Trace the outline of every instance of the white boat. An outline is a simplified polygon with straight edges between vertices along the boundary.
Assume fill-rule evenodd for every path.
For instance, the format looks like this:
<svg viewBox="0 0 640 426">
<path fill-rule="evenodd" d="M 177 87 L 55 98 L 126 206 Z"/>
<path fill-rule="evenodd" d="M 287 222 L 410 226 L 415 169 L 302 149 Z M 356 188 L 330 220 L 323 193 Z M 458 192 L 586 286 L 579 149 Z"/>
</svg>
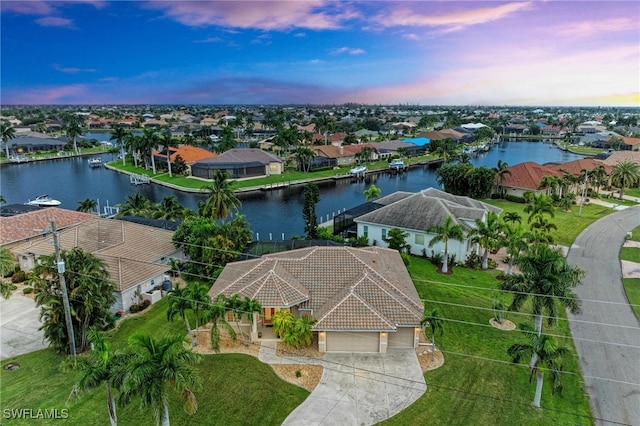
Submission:
<svg viewBox="0 0 640 426">
<path fill-rule="evenodd" d="M 27 157 L 24 155 L 16 155 L 18 156 L 13 156 L 9 157 L 9 161 L 13 163 L 20 163 L 27 162 L 29 161 Z"/>
<path fill-rule="evenodd" d="M 367 169 L 367 167 L 363 165 L 359 166 L 357 166 L 350 169 L 349 172 L 350 175 L 360 175 L 365 173 Z"/>
<path fill-rule="evenodd" d="M 389 169 L 394 170 L 403 170 L 405 167 L 404 161 L 401 159 L 393 159 L 389 165 Z"/>
<path fill-rule="evenodd" d="M 102 166 L 102 159 L 98 157 L 96 157 L 88 160 L 88 163 L 90 167 L 98 167 Z"/>
<path fill-rule="evenodd" d="M 62 203 L 59 201 L 51 198 L 47 195 L 39 195 L 41 196 L 37 196 L 34 200 L 30 200 L 26 203 L 24 204 L 29 205 L 44 207 L 53 207 L 58 206 Z"/>
</svg>

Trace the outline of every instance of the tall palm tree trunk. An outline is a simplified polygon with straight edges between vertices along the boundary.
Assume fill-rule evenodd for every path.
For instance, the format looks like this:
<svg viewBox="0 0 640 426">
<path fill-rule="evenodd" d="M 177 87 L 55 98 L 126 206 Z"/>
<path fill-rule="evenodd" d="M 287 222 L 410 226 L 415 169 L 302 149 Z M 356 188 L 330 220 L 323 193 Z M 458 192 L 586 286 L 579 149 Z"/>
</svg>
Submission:
<svg viewBox="0 0 640 426">
<path fill-rule="evenodd" d="M 197 341 L 195 340 L 194 339 L 192 331 L 188 320 L 185 313 L 184 315 L 183 313 L 183 319 L 187 328 L 189 337 L 192 343 L 192 346 L 196 346 L 197 345 Z"/>
<path fill-rule="evenodd" d="M 169 412 L 168 405 L 168 400 L 165 399 L 162 404 L 163 405 L 162 410 L 162 426 L 170 426 Z"/>
<path fill-rule="evenodd" d="M 167 150 L 167 157 L 168 169 L 169 177 L 172 177 L 171 163 L 170 154 L 169 150 Z"/>
<path fill-rule="evenodd" d="M 152 167 L 152 171 L 155 176 L 156 173 L 156 169 L 154 157 L 153 152 L 153 148 L 150 148 L 151 163 Z"/>
<path fill-rule="evenodd" d="M 432 343 L 431 360 L 434 361 L 435 359 L 435 354 L 436 348 L 435 337 L 435 333 L 436 332 L 432 333 Z"/>
<path fill-rule="evenodd" d="M 537 374 L 537 378 L 536 389 L 533 403 L 534 407 L 539 408 L 540 408 L 541 396 L 543 385 L 543 372 L 538 370 Z"/>
<path fill-rule="evenodd" d="M 117 421 L 116 406 L 111 387 L 108 381 L 106 383 L 106 388 L 107 402 L 110 420 L 111 426 L 117 426 Z"/>
</svg>

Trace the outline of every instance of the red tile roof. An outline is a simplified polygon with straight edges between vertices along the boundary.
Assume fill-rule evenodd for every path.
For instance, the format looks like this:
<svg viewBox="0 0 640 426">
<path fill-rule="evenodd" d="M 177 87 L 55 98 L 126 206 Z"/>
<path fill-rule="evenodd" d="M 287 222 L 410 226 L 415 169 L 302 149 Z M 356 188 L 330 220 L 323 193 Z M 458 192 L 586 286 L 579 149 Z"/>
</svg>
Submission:
<svg viewBox="0 0 640 426">
<path fill-rule="evenodd" d="M 57 229 L 61 229 L 97 218 L 95 214 L 86 213 L 54 207 L 44 208 L 44 209 L 8 217 L 0 217 L 0 245 L 16 242 L 45 234 L 51 227 L 51 221 L 55 220 Z"/>
<path fill-rule="evenodd" d="M 204 149 L 187 145 L 181 145 L 177 148 L 173 147 L 170 148 L 171 156 L 171 161 L 174 162 L 179 154 L 186 164 L 191 164 L 198 161 L 208 158 L 212 158 L 218 156 L 216 154 Z M 165 158 L 166 156 L 160 153 L 160 151 L 154 151 L 154 156 L 159 157 Z"/>
<path fill-rule="evenodd" d="M 534 162 L 525 162 L 509 167 L 508 169 L 511 174 L 505 174 L 503 180 L 502 185 L 509 187 L 533 190 L 538 190 L 542 179 L 546 176 L 557 176 L 562 177 L 563 173 L 553 169 L 553 168 L 541 165 Z"/>
<path fill-rule="evenodd" d="M 611 166 L 605 165 L 602 161 L 596 160 L 589 158 L 584 158 L 561 164 L 552 164 L 548 165 L 548 167 L 561 172 L 570 173 L 576 175 L 581 175 L 584 170 L 591 170 L 596 168 L 600 166 L 605 166 L 605 170 L 607 174 L 610 174 L 613 168 Z"/>
</svg>

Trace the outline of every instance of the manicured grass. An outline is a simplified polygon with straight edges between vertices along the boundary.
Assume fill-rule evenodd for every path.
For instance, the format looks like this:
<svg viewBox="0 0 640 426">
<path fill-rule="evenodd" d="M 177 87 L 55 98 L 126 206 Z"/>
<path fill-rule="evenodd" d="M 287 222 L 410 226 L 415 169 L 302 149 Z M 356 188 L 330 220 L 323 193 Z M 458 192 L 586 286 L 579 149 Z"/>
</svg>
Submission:
<svg viewBox="0 0 640 426">
<path fill-rule="evenodd" d="M 620 258 L 623 260 L 639 263 L 640 263 L 640 248 L 634 247 L 622 247 L 621 251 L 620 252 Z"/>
<path fill-rule="evenodd" d="M 640 199 L 640 188 L 627 188 L 625 191 L 625 195 L 631 196 Z"/>
<path fill-rule="evenodd" d="M 632 234 L 630 238 L 628 239 L 635 241 L 640 241 L 640 227 L 637 227 L 632 230 Z"/>
<path fill-rule="evenodd" d="M 310 392 L 281 380 L 268 365 L 262 363 L 252 356 L 239 354 L 205 355 L 196 367 L 202 384 L 201 388 L 196 391 L 198 410 L 194 416 L 187 416 L 180 405 L 180 395 L 175 394 L 170 397 L 170 416 L 172 424 L 219 425 L 280 425 L 289 413 L 305 400 Z M 64 423 L 71 425 L 103 425 L 109 423 L 105 399 L 104 386 L 69 400 L 69 395 L 78 377 L 74 371 L 63 373 L 59 367 L 66 357 L 57 354 L 50 348 L 2 361 L 2 365 L 11 362 L 18 362 L 22 367 L 13 371 L 0 370 L 0 391 L 3 409 L 59 409 L 68 408 L 69 417 Z M 124 321 L 110 336 L 114 349 L 123 349 L 130 334 L 144 332 L 157 336 L 167 333 L 187 334 L 181 319 L 170 324 L 166 319 L 166 303 L 164 298 L 142 315 Z M 118 416 L 122 424 L 155 425 L 151 412 L 139 410 L 139 400 L 134 400 L 130 405 L 118 408 Z M 34 420 L 4 420 L 2 424 L 13 425 L 33 424 Z M 37 424 L 59 424 L 61 420 L 38 420 Z"/>
<path fill-rule="evenodd" d="M 623 283 L 626 295 L 629 302 L 637 318 L 640 320 L 640 278 L 623 278 Z"/>
<path fill-rule="evenodd" d="M 605 206 L 594 204 L 584 205 L 580 214 L 579 206 L 573 206 L 570 212 L 564 212 L 556 209 L 554 218 L 546 217 L 557 226 L 557 230 L 552 230 L 551 235 L 554 239 L 554 243 L 563 246 L 570 246 L 575 240 L 578 235 L 589 225 L 599 219 L 615 211 Z M 497 200 L 483 200 L 486 202 L 503 209 L 502 217 L 507 212 L 516 212 L 521 216 L 523 225 L 527 227 L 528 214 L 524 212 L 525 204 L 495 199 Z"/>
<path fill-rule="evenodd" d="M 584 146 L 574 145 L 568 145 L 567 147 L 568 151 L 572 152 L 573 153 L 587 155 L 596 155 L 604 151 L 600 148 L 596 148 Z"/>
<path fill-rule="evenodd" d="M 407 409 L 382 424 L 389 425 L 424 424 L 466 425 L 473 424 L 512 425 L 516 424 L 541 425 L 574 424 L 589 425 L 593 424 L 577 361 L 577 356 L 570 337 L 559 339 L 563 345 L 570 347 L 572 352 L 565 360 L 563 377 L 565 389 L 562 395 L 551 395 L 551 379 L 546 375 L 542 398 L 542 410 L 533 408 L 531 404 L 535 390 L 535 383 L 529 383 L 529 371 L 527 365 L 514 365 L 509 363 L 507 348 L 515 343 L 528 341 L 526 337 L 518 331 L 501 331 L 490 326 L 489 321 L 493 316 L 491 304 L 498 283 L 495 271 L 476 271 L 455 267 L 454 274 L 446 277 L 436 273 L 434 266 L 424 259 L 412 258 L 409 268 L 421 298 L 445 303 L 425 302 L 427 309 L 438 308 L 444 320 L 444 335 L 438 337 L 438 346 L 444 351 L 445 361 L 443 366 L 425 374 L 427 392 Z M 552 329 L 545 322 L 544 331 L 553 334 L 570 336 L 567 322 L 562 320 Z M 533 321 L 524 316 L 508 311 L 506 318 L 518 323 Z M 476 288 L 466 288 L 436 283 L 444 281 Z M 481 310 L 473 307 L 489 309 Z"/>
</svg>

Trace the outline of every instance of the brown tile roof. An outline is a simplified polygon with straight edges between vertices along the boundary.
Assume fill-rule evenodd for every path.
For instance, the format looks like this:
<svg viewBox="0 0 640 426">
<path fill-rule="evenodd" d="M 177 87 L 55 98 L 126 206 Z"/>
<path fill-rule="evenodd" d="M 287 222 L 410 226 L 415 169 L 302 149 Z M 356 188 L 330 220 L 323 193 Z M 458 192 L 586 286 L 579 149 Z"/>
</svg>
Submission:
<svg viewBox="0 0 640 426">
<path fill-rule="evenodd" d="M 640 152 L 636 151 L 619 151 L 615 152 L 603 161 L 604 165 L 614 166 L 620 163 L 627 162 L 627 161 L 634 162 L 640 165 Z"/>
<path fill-rule="evenodd" d="M 417 326 L 422 316 L 423 306 L 411 279 L 397 251 L 378 247 L 357 248 L 347 247 L 311 247 L 302 249 L 268 255 L 260 259 L 230 263 L 224 269 L 210 291 L 212 297 L 222 294 L 229 296 L 236 294 L 256 298 L 265 307 L 289 307 L 297 304 L 301 308 L 311 309 L 313 317 L 319 320 L 313 330 L 353 330 L 386 331 L 395 330 L 398 325 Z M 283 303 L 278 306 L 274 301 Z"/>
<path fill-rule="evenodd" d="M 625 144 L 633 147 L 636 145 L 640 144 L 640 138 L 627 137 L 623 137 L 621 138 L 624 143 Z"/>
<path fill-rule="evenodd" d="M 173 232 L 166 230 L 120 220 L 99 218 L 93 216 L 92 220 L 59 231 L 59 245 L 62 250 L 68 250 L 78 247 L 95 255 L 105 260 L 111 278 L 121 290 L 132 287 L 153 276 L 158 275 L 170 269 L 166 264 L 156 264 L 163 257 L 169 256 L 177 251 L 172 242 Z M 48 255 L 55 253 L 51 234 L 43 238 L 26 242 L 12 249 L 14 253 L 21 254 L 32 253 L 37 256 Z"/>
<path fill-rule="evenodd" d="M 328 145 L 322 146 L 315 146 L 311 148 L 316 154 L 328 158 L 351 157 L 355 153 L 347 151 L 343 149 L 341 154 L 339 146 Z"/>
<path fill-rule="evenodd" d="M 251 148 L 247 149 L 231 149 L 221 154 L 214 158 L 210 158 L 202 160 L 201 163 L 215 164 L 226 163 L 231 164 L 254 163 L 259 163 L 265 165 L 276 162 L 280 163 L 284 162 L 280 157 L 257 148 Z"/>
<path fill-rule="evenodd" d="M 51 229 L 51 221 L 55 219 L 57 229 L 61 229 L 90 220 L 95 219 L 97 215 L 64 209 L 56 207 L 50 207 L 43 209 L 9 217 L 0 217 L 0 245 L 21 241 L 33 237 L 41 235 Z"/>
<path fill-rule="evenodd" d="M 538 190 L 542 179 L 546 176 L 557 176 L 562 177 L 563 173 L 553 169 L 553 168 L 541 165 L 534 162 L 525 162 L 509 167 L 508 169 L 511 174 L 505 174 L 503 180 L 502 185 L 509 187 L 533 190 Z"/>
<path fill-rule="evenodd" d="M 610 174 L 613 168 L 611 166 L 605 165 L 602 161 L 589 158 L 583 158 L 561 164 L 549 164 L 545 166 L 561 172 L 574 174 L 575 175 L 581 175 L 584 170 L 591 170 L 596 168 L 600 166 L 605 166 L 605 170 L 607 174 Z"/>
</svg>

